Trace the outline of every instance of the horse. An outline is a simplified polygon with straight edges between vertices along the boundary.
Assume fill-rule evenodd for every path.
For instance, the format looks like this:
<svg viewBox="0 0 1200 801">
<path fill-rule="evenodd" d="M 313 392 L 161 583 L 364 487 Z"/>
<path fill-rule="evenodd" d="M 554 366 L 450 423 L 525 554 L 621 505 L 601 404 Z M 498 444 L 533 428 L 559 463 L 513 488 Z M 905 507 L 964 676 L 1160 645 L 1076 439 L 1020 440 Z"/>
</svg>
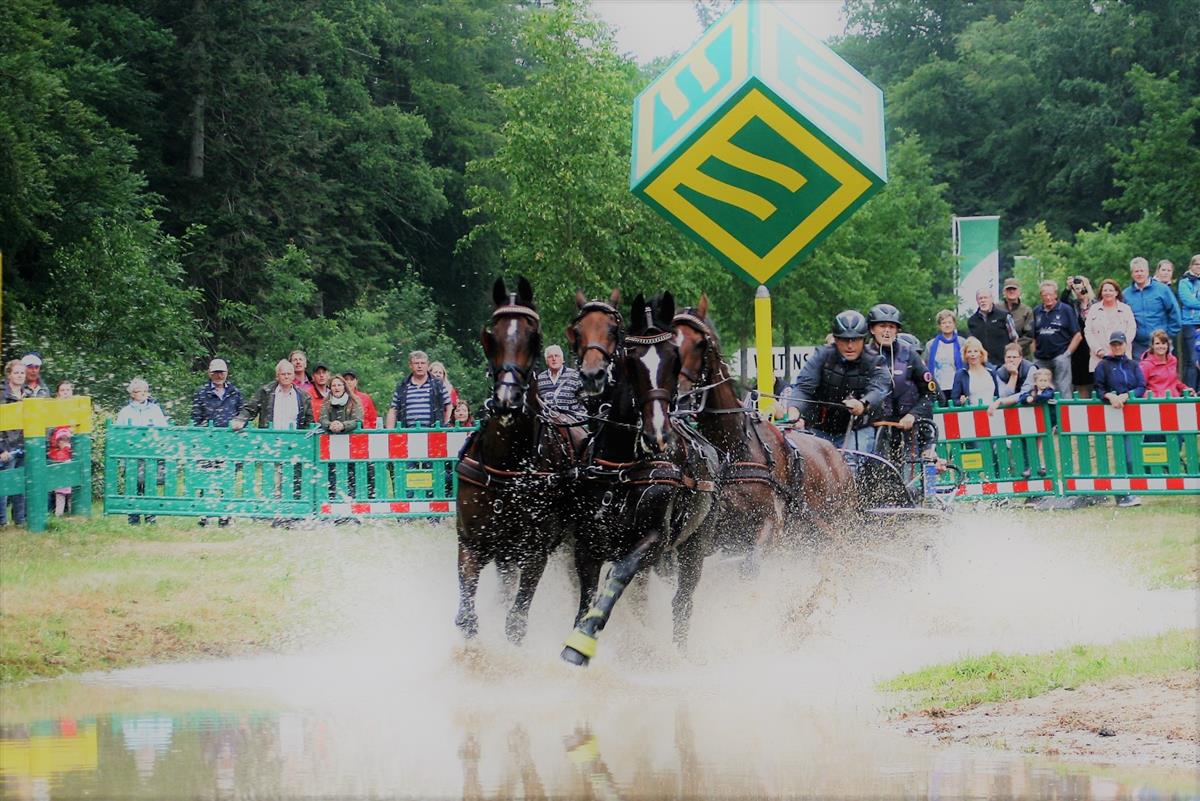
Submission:
<svg viewBox="0 0 1200 801">
<path fill-rule="evenodd" d="M 636 575 L 672 549 L 678 565 L 678 585 L 673 601 L 673 637 L 679 648 L 686 645 L 693 596 L 701 575 L 703 559 L 711 550 L 715 481 L 718 459 L 715 449 L 672 419 L 670 406 L 675 396 L 680 366 L 679 355 L 669 323 L 674 314 L 674 298 L 666 292 L 648 305 L 640 293 L 632 302 L 630 331 L 623 336 L 610 325 L 620 319 L 602 308 L 580 309 L 588 324 L 577 316 L 573 344 L 577 354 L 597 354 L 591 368 L 605 373 L 606 407 L 581 466 L 581 513 L 575 524 L 575 555 L 581 594 L 579 615 L 560 655 L 563 660 L 582 667 L 595 656 L 598 633 L 605 627 L 618 600 Z M 612 561 L 612 567 L 599 592 L 595 591 L 603 562 Z M 602 384 L 596 374 L 593 389 Z"/>
<path fill-rule="evenodd" d="M 719 340 L 708 316 L 708 297 L 702 296 L 697 306 L 684 309 L 672 319 L 682 360 L 680 388 L 693 399 L 693 413 L 700 431 L 723 455 L 719 486 L 720 514 L 716 529 L 723 535 L 719 547 L 749 551 L 741 572 L 752 575 L 762 550 L 797 532 L 818 529 L 831 536 L 833 521 L 848 521 L 855 507 L 854 480 L 843 458 L 831 444 L 799 432 L 787 434 L 740 403 L 720 351 Z"/>
<path fill-rule="evenodd" d="M 476 636 L 478 629 L 475 599 L 480 571 L 494 560 L 507 585 L 519 570 L 518 589 L 504 626 L 509 640 L 519 645 L 526 634 L 530 604 L 551 552 L 563 541 L 569 521 L 559 515 L 572 485 L 568 479 L 581 437 L 570 437 L 565 426 L 552 424 L 542 413 L 534 371 L 541 348 L 540 318 L 533 303 L 533 291 L 526 279 L 520 277 L 516 293 L 509 294 L 502 278 L 493 287 L 494 308 L 489 325 L 481 331 L 481 340 L 493 386 L 482 427 L 467 442 L 456 469 L 459 479 L 457 510 L 459 608 L 454 622 L 468 640 Z"/>
</svg>

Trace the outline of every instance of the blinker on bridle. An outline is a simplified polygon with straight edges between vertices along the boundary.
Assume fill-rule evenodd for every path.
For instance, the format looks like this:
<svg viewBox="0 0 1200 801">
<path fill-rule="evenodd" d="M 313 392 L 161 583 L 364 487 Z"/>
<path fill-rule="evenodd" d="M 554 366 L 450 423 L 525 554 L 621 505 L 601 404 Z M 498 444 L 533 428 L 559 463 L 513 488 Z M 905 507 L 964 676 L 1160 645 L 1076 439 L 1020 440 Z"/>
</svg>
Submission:
<svg viewBox="0 0 1200 801">
<path fill-rule="evenodd" d="M 615 351 L 621 351 L 623 337 L 621 331 L 623 319 L 618 309 L 608 303 L 598 300 L 589 300 L 581 306 L 578 313 L 571 321 L 571 326 L 575 327 L 587 314 L 597 311 L 610 315 L 614 319 L 616 326 L 616 337 L 617 343 Z M 587 343 L 576 357 L 577 365 L 581 363 L 583 357 L 589 349 L 599 350 L 606 364 L 611 364 L 615 356 L 615 352 L 611 353 L 601 345 L 593 343 Z"/>
<path fill-rule="evenodd" d="M 527 318 L 537 327 L 534 333 L 540 333 L 540 316 L 535 310 L 527 306 L 518 304 L 516 293 L 509 295 L 508 303 L 498 307 L 493 311 L 491 322 L 493 326 L 502 318 L 509 316 L 521 316 Z M 499 382 L 503 385 L 518 386 L 523 390 L 528 386 L 530 374 L 533 370 L 533 364 L 528 368 L 522 368 L 516 364 L 506 363 L 497 368 L 489 366 L 488 371 L 494 382 L 498 375 L 509 371 L 520 377 L 522 384 L 516 385 L 511 382 Z"/>
</svg>

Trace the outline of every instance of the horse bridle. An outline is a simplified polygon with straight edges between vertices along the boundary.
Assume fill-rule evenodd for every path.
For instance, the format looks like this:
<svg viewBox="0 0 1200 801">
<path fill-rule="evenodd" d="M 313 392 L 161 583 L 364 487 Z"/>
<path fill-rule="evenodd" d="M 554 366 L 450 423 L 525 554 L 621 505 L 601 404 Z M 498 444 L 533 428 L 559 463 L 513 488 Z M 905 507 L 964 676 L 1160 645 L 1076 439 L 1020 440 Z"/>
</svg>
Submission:
<svg viewBox="0 0 1200 801">
<path fill-rule="evenodd" d="M 690 309 L 686 309 L 673 317 L 671 322 L 672 326 L 679 325 L 686 325 L 702 335 L 704 344 L 704 353 L 701 359 L 700 375 L 695 375 L 685 367 L 681 367 L 680 373 L 696 387 L 706 384 L 708 380 L 708 372 L 707 361 L 708 353 L 715 344 L 710 330 L 705 322 L 700 318 L 692 313 Z"/>
<path fill-rule="evenodd" d="M 488 372 L 493 384 L 493 399 L 497 389 L 505 386 L 517 388 L 523 395 L 528 390 L 536 365 L 536 360 L 525 368 L 510 362 L 502 363 L 498 368 L 488 364 Z M 540 338 L 540 317 L 534 309 L 517 304 L 515 295 L 510 295 L 509 302 L 495 309 L 490 320 L 493 331 L 497 322 L 506 317 L 519 316 L 526 318 L 533 323 L 535 335 Z M 520 383 L 502 380 L 502 376 L 509 373 L 516 375 Z"/>
<path fill-rule="evenodd" d="M 576 353 L 576 368 L 581 367 L 583 358 L 588 350 L 595 349 L 601 353 L 611 381 L 612 364 L 623 349 L 623 336 L 622 327 L 623 319 L 619 311 L 612 305 L 603 301 L 595 300 L 589 300 L 582 305 L 577 314 L 571 321 L 571 327 L 576 331 L 576 338 L 578 342 L 578 323 L 589 313 L 599 311 L 611 316 L 615 324 L 615 336 L 616 344 L 612 352 L 608 351 L 604 346 L 593 343 L 586 344 L 581 351 Z"/>
</svg>

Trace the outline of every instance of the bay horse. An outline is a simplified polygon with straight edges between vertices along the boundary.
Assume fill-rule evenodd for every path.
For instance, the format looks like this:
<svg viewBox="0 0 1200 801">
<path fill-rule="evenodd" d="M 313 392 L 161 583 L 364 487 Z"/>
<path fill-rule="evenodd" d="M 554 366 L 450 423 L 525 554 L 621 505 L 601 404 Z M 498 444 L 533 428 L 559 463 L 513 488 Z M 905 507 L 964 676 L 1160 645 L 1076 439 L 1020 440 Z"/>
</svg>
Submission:
<svg viewBox="0 0 1200 801">
<path fill-rule="evenodd" d="M 610 326 L 620 318 L 599 307 L 588 311 L 588 325 L 577 317 L 573 345 L 578 355 L 596 352 L 598 361 L 607 363 L 605 410 L 580 467 L 580 515 L 575 524 L 575 552 L 581 592 L 580 611 L 575 628 L 565 641 L 560 658 L 575 665 L 586 665 L 595 654 L 598 634 L 605 627 L 617 602 L 635 576 L 672 548 L 676 556 L 678 584 L 673 601 L 674 641 L 682 648 L 686 643 L 693 596 L 701 575 L 703 559 L 711 550 L 713 499 L 717 466 L 716 450 L 671 418 L 671 405 L 675 397 L 680 366 L 679 355 L 669 324 L 676 308 L 669 292 L 648 304 L 640 293 L 632 302 L 630 330 L 622 336 Z M 597 592 L 603 562 L 612 561 L 611 571 Z"/>
<path fill-rule="evenodd" d="M 456 469 L 459 479 L 457 511 L 459 606 L 455 622 L 466 638 L 475 638 L 478 628 L 475 600 L 480 572 L 493 560 L 506 583 L 519 571 L 517 591 L 506 621 L 506 636 L 519 645 L 526 632 L 530 605 L 550 554 L 564 538 L 569 521 L 559 514 L 572 485 L 566 478 L 574 464 L 581 435 L 573 438 L 563 425 L 554 425 L 542 415 L 534 369 L 541 350 L 540 318 L 533 303 L 533 291 L 525 277 L 520 277 L 516 293 L 508 293 L 502 278 L 493 287 L 494 311 L 480 336 L 493 386 L 480 430 L 468 440 Z"/>
<path fill-rule="evenodd" d="M 839 451 L 827 442 L 807 433 L 784 431 L 740 403 L 720 351 L 719 339 L 709 317 L 707 296 L 702 296 L 697 306 L 684 309 L 672 319 L 682 360 L 680 388 L 694 399 L 694 412 L 699 430 L 723 454 L 719 487 L 720 515 L 717 528 L 722 537 L 718 547 L 748 549 L 742 572 L 752 575 L 763 550 L 789 536 L 819 532 L 824 540 L 833 539 L 834 524 L 852 521 L 857 505 L 854 477 Z"/>
</svg>

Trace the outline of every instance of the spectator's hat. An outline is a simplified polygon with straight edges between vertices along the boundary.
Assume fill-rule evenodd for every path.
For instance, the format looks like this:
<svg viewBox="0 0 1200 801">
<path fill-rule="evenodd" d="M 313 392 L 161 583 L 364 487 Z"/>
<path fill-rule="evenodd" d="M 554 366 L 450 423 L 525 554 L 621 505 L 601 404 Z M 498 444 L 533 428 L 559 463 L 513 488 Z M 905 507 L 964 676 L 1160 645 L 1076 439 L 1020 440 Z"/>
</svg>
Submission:
<svg viewBox="0 0 1200 801">
<path fill-rule="evenodd" d="M 40 367 L 43 363 L 40 355 L 35 352 L 31 352 L 23 357 L 20 362 L 27 367 L 33 366 L 34 367 Z"/>
<path fill-rule="evenodd" d="M 314 367 L 312 368 L 312 372 L 314 373 L 321 370 L 330 371 L 330 368 L 324 364 L 319 363 Z"/>
<path fill-rule="evenodd" d="M 1019 290 L 1020 286 L 1019 282 L 1014 278 L 1010 277 L 1004 281 L 1003 288 L 1006 289 L 1014 288 Z"/>
<path fill-rule="evenodd" d="M 343 378 L 357 379 L 357 375 L 355 371 L 351 370 L 346 370 L 341 373 Z"/>
<path fill-rule="evenodd" d="M 224 359 L 215 358 L 210 361 L 208 368 L 209 373 L 219 371 L 224 372 L 228 372 L 228 366 Z"/>
<path fill-rule="evenodd" d="M 1125 333 L 1121 331 L 1114 331 L 1109 338 L 1109 344 L 1118 342 L 1123 344 L 1127 343 L 1127 338 Z"/>
</svg>

